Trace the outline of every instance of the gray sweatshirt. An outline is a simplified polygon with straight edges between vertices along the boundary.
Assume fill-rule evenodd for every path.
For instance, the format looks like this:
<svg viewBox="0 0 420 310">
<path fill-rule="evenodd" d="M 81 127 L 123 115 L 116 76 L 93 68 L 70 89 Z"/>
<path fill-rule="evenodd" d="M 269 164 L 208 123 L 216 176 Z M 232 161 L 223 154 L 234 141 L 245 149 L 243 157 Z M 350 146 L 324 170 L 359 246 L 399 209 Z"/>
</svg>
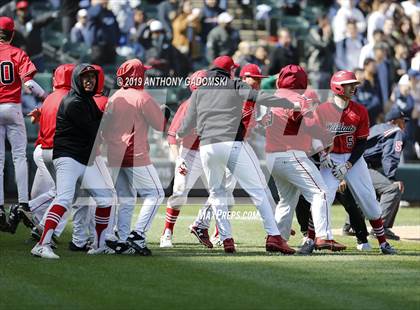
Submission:
<svg viewBox="0 0 420 310">
<path fill-rule="evenodd" d="M 208 81 L 215 81 L 218 85 L 212 85 L 202 86 L 193 92 L 186 115 L 177 133 L 180 138 L 184 137 L 195 127 L 200 140 L 200 145 L 210 144 L 229 141 L 242 141 L 243 135 L 238 135 L 238 131 L 242 125 L 242 110 L 244 102 L 251 101 L 257 104 L 272 107 L 295 108 L 293 103 L 284 98 L 279 98 L 273 95 L 252 89 L 249 85 L 240 80 L 232 80 L 227 72 L 221 69 L 215 68 L 208 72 Z"/>
</svg>

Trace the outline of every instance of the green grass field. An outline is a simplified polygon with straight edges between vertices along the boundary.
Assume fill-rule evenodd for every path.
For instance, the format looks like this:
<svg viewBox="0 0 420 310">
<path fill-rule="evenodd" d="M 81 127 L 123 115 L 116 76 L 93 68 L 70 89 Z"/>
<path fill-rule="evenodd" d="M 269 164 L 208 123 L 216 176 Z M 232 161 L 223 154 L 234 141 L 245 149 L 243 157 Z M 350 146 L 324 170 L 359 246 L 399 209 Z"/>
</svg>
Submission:
<svg viewBox="0 0 420 310">
<path fill-rule="evenodd" d="M 348 245 L 348 249 L 342 254 L 323 252 L 308 256 L 286 256 L 266 254 L 264 246 L 264 234 L 261 223 L 255 220 L 233 220 L 232 225 L 238 253 L 234 255 L 224 255 L 222 247 L 211 250 L 203 248 L 188 231 L 188 227 L 197 211 L 199 206 L 185 206 L 175 228 L 174 249 L 159 249 L 158 242 L 163 226 L 165 208 L 162 206 L 149 234 L 149 242 L 153 257 L 121 256 L 88 256 L 82 253 L 71 253 L 66 249 L 70 236 L 70 226 L 61 239 L 57 253 L 62 257 L 58 262 L 32 258 L 29 253 L 32 243 L 27 243 L 28 231 L 21 225 L 16 235 L 0 234 L 0 309 L 38 309 L 42 308 L 91 309 L 286 309 L 420 309 L 420 241 L 391 242 L 401 253 L 395 256 L 379 255 L 376 240 L 371 240 L 374 251 L 367 253 L 356 252 L 354 238 L 337 236 L 336 239 Z M 400 209 L 396 225 L 420 225 L 420 208 Z M 334 227 L 339 228 L 344 218 L 342 207 L 333 206 Z M 302 239 L 299 233 L 289 241 L 291 245 L 297 247 Z M 255 210 L 248 206 L 239 206 L 235 210 Z M 295 223 L 294 228 L 299 230 Z"/>
</svg>

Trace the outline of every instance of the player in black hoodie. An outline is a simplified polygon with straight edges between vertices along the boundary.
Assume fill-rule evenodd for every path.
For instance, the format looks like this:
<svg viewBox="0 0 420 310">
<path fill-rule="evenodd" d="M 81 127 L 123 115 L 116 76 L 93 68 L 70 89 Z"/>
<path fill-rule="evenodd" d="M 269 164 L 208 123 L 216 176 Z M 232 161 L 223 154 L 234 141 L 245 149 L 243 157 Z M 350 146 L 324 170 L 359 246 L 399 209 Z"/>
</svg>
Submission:
<svg viewBox="0 0 420 310">
<path fill-rule="evenodd" d="M 109 222 L 113 192 L 106 184 L 94 161 L 96 156 L 95 141 L 102 115 L 93 98 L 96 92 L 98 77 L 98 72 L 93 66 L 86 64 L 80 64 L 73 70 L 71 89 L 67 96 L 62 99 L 57 115 L 56 130 L 54 140 L 53 158 L 56 175 L 57 194 L 47 215 L 44 231 L 40 240 L 31 251 L 32 255 L 44 258 L 55 259 L 60 258 L 52 250 L 49 244 L 54 230 L 64 214 L 73 202 L 77 187 L 82 186 L 95 200 L 97 205 L 95 217 L 96 227 L 95 246 L 87 253 L 92 254 L 107 253 L 111 250 L 105 246 L 105 231 Z"/>
</svg>

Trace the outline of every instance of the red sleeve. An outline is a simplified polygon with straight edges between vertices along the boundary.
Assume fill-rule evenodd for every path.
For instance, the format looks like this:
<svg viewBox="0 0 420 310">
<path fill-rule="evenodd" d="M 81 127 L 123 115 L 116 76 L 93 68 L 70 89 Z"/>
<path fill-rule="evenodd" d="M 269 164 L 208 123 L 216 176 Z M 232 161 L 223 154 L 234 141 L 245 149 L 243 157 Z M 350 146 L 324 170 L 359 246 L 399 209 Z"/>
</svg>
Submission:
<svg viewBox="0 0 420 310">
<path fill-rule="evenodd" d="M 168 130 L 168 143 L 173 145 L 177 144 L 176 139 L 176 134 L 181 125 L 186 113 L 188 106 L 189 105 L 184 102 L 178 109 L 176 113 Z"/>
<path fill-rule="evenodd" d="M 36 74 L 37 70 L 35 66 L 31 61 L 25 52 L 22 51 L 20 57 L 20 63 L 18 69 L 19 76 L 20 76 L 23 81 L 24 82 L 25 82 L 32 79 L 35 74 Z"/>
<path fill-rule="evenodd" d="M 369 119 L 367 109 L 363 106 L 359 105 L 359 110 L 360 120 L 359 125 L 355 133 L 356 139 L 358 139 L 365 138 L 369 136 Z"/>
<path fill-rule="evenodd" d="M 148 96 L 142 105 L 142 112 L 145 117 L 146 122 L 157 131 L 164 131 L 166 123 L 164 116 L 159 106 L 152 97 Z"/>
</svg>

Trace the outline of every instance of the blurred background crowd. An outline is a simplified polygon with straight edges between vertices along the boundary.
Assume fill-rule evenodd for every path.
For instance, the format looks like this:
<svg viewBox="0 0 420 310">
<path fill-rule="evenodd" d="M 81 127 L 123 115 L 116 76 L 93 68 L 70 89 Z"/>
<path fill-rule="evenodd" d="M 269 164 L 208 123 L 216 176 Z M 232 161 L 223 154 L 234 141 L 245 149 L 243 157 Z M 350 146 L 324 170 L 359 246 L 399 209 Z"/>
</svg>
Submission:
<svg viewBox="0 0 420 310">
<path fill-rule="evenodd" d="M 24 49 L 38 68 L 37 79 L 47 90 L 51 90 L 51 76 L 54 69 L 60 63 L 90 62 L 101 65 L 106 73 L 106 86 L 108 90 L 115 87 L 115 73 L 117 66 L 128 58 L 136 57 L 154 68 L 147 73 L 152 76 L 170 76 L 185 77 L 195 70 L 208 67 L 211 60 L 220 55 L 230 55 L 242 66 L 247 63 L 260 65 L 264 74 L 275 75 L 287 64 L 299 64 L 305 68 L 309 75 L 311 87 L 315 89 L 329 89 L 329 81 L 333 72 L 344 69 L 354 71 L 362 83 L 356 95 L 356 100 L 368 108 L 371 125 L 383 121 L 383 114 L 395 104 L 410 119 L 407 124 L 403 162 L 417 162 L 420 156 L 420 3 L 415 0 L 401 1 L 381 0 L 153 0 L 50 0 L 14 1 L 0 0 L 0 15 L 7 15 L 15 18 L 16 34 L 12 44 Z M 178 88 L 167 91 L 166 103 L 176 108 L 188 94 L 188 90 Z M 25 96 L 24 103 L 28 112 L 37 104 L 31 96 Z M 157 144 L 155 154 L 164 156 L 165 150 Z M 321 100 L 326 99 L 328 92 L 320 92 Z M 29 137 L 36 139 L 35 130 Z M 275 87 L 266 82 L 265 87 Z"/>
</svg>

